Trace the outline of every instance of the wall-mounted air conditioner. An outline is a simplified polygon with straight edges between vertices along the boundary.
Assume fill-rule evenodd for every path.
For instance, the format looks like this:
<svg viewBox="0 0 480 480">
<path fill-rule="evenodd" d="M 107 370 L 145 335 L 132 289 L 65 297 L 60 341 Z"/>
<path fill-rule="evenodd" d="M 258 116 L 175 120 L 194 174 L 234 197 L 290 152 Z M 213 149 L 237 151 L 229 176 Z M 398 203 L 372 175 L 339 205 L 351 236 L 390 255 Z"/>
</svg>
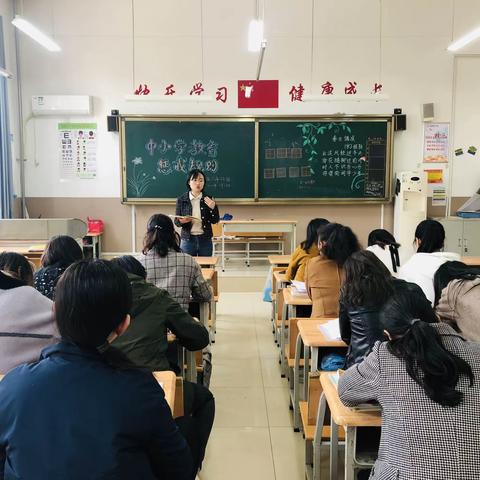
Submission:
<svg viewBox="0 0 480 480">
<path fill-rule="evenodd" d="M 87 95 L 37 95 L 32 97 L 32 114 L 35 116 L 43 116 L 47 115 L 51 116 L 68 115 L 91 115 L 93 110 L 92 105 L 92 97 Z"/>
</svg>

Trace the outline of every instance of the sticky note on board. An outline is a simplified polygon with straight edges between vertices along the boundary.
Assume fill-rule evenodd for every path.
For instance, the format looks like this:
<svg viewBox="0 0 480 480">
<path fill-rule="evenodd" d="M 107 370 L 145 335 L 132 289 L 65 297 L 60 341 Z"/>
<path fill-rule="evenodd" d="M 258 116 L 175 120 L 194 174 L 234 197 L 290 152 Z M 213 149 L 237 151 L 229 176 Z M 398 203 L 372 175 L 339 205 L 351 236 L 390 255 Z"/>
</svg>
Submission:
<svg viewBox="0 0 480 480">
<path fill-rule="evenodd" d="M 459 149 L 455 149 L 455 155 L 458 156 L 463 155 L 463 153 L 464 153 L 462 148 L 457 148 Z"/>
<path fill-rule="evenodd" d="M 477 151 L 477 148 L 474 146 L 470 146 L 468 149 L 468 153 L 472 155 L 475 155 Z"/>
</svg>

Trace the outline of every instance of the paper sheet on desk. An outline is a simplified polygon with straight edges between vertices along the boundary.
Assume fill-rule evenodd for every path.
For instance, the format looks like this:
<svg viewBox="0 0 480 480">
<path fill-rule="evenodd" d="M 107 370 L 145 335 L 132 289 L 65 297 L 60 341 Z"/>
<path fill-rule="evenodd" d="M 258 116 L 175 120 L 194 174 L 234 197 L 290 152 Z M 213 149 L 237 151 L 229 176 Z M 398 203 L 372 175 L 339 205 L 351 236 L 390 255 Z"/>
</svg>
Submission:
<svg viewBox="0 0 480 480">
<path fill-rule="evenodd" d="M 291 282 L 293 286 L 292 290 L 292 294 L 295 295 L 302 295 L 307 293 L 306 289 L 306 285 L 305 282 L 298 281 L 294 280 L 291 281 Z"/>
<path fill-rule="evenodd" d="M 341 336 L 339 326 L 339 318 L 333 319 L 325 323 L 318 325 L 318 329 L 324 334 L 327 339 L 332 340 L 340 340 Z"/>
</svg>

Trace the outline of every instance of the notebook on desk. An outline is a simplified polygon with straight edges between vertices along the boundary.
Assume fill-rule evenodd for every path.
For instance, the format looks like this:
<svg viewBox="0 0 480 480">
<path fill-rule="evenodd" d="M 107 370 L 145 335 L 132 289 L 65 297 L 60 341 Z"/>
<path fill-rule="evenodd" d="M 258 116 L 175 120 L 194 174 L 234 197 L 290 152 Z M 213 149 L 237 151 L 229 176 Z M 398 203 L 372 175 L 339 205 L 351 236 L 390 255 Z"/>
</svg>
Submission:
<svg viewBox="0 0 480 480">
<path fill-rule="evenodd" d="M 339 327 L 339 319 L 337 318 L 328 321 L 319 325 L 318 324 L 318 328 L 324 335 L 328 340 L 341 340 L 340 328 Z"/>
</svg>

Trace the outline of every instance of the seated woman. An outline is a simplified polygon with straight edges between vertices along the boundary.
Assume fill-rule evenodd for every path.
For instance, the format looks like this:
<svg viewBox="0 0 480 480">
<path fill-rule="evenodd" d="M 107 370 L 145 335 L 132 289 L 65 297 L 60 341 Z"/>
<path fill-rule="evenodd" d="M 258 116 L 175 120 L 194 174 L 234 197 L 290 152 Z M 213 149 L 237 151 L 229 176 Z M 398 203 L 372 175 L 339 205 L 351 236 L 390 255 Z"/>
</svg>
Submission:
<svg viewBox="0 0 480 480">
<path fill-rule="evenodd" d="M 111 345 L 122 352 L 135 366 L 152 371 L 171 370 L 167 356 L 167 328 L 174 333 L 180 344 L 192 351 L 201 350 L 209 344 L 209 334 L 207 329 L 183 310 L 181 306 L 171 298 L 167 292 L 145 281 L 146 272 L 143 266 L 132 256 L 127 255 L 111 260 L 126 272 L 131 284 L 133 297 L 131 310 L 132 320 L 127 331 L 113 341 Z M 196 471 L 203 461 L 210 432 L 213 425 L 215 408 L 214 397 L 206 387 L 193 383 L 184 381 L 184 417 L 175 420 L 190 444 Z"/>
<path fill-rule="evenodd" d="M 424 299 L 420 294 L 403 291 L 394 295 L 386 304 L 382 312 L 381 320 L 389 341 L 376 343 L 372 351 L 364 361 L 348 369 L 339 379 L 338 392 L 343 403 L 348 406 L 354 406 L 365 402 L 376 401 L 382 406 L 382 427 L 380 447 L 377 459 L 370 480 L 397 479 L 401 480 L 448 479 L 480 478 L 480 463 L 478 459 L 478 440 L 480 436 L 480 423 L 478 419 L 478 406 L 480 402 L 480 345 L 467 342 L 449 326 L 443 323 L 428 323 L 433 313 L 431 308 L 427 314 Z"/>
<path fill-rule="evenodd" d="M 33 272 L 31 264 L 24 256 L 13 252 L 2 252 L 0 256 L 0 332 L 0 374 L 4 374 L 12 368 L 23 363 L 37 361 L 42 350 L 46 347 L 58 341 L 58 333 L 54 322 L 52 302 L 33 288 Z"/>
<path fill-rule="evenodd" d="M 41 268 L 34 274 L 34 287 L 49 299 L 53 300 L 56 283 L 57 283 L 60 276 L 65 270 L 69 266 L 73 263 L 83 258 L 83 252 L 76 240 L 69 236 L 65 235 L 59 235 L 51 238 L 41 258 Z"/>
<path fill-rule="evenodd" d="M 396 241 L 393 235 L 385 229 L 376 229 L 371 231 L 368 237 L 368 246 L 366 250 L 368 250 L 375 254 L 384 264 L 388 269 L 392 275 L 396 274 L 400 265 L 400 259 L 398 250 L 400 246 Z"/>
<path fill-rule="evenodd" d="M 189 480 L 195 477 L 189 448 L 173 419 L 162 389 L 151 373 L 139 369 L 115 368 L 98 350 L 128 329 L 132 295 L 126 273 L 117 266 L 105 260 L 82 260 L 70 266 L 61 277 L 56 287 L 55 314 L 63 342 L 45 349 L 39 362 L 21 366 L 11 371 L 0 383 L 0 466 L 6 478 L 68 479 L 74 480 L 112 478 L 120 480 L 143 479 L 178 479 Z"/>
<path fill-rule="evenodd" d="M 339 321 L 342 340 L 349 346 L 347 354 L 346 367 L 362 361 L 370 352 L 376 341 L 382 341 L 386 340 L 380 320 L 380 312 L 384 304 L 395 292 L 404 291 L 419 295 L 424 298 L 425 315 L 432 314 L 429 318 L 430 323 L 438 321 L 420 287 L 415 284 L 393 278 L 383 263 L 370 251 L 363 250 L 354 253 L 347 259 L 344 265 L 344 281 L 340 295 L 340 310 Z"/>
<path fill-rule="evenodd" d="M 439 267 L 434 277 L 435 298 L 436 312 L 441 322 L 445 322 L 451 326 L 465 338 L 471 341 L 480 342 L 480 322 L 478 314 L 480 307 L 480 268 L 469 266 L 461 262 L 453 261 L 445 263 Z"/>
<path fill-rule="evenodd" d="M 330 223 L 319 229 L 318 245 L 320 253 L 317 257 L 310 259 L 305 268 L 305 281 L 308 295 L 312 300 L 312 317 L 333 316 L 339 316 L 339 296 L 342 280 L 343 265 L 349 256 L 360 249 L 357 237 L 350 228 L 336 223 Z"/>
<path fill-rule="evenodd" d="M 184 310 L 188 311 L 189 303 L 191 299 L 197 302 L 206 302 L 211 300 L 212 294 L 207 282 L 203 278 L 200 266 L 190 255 L 181 252 L 179 245 L 179 236 L 175 231 L 172 221 L 168 216 L 161 214 L 154 214 L 148 222 L 142 254 L 137 257 L 146 270 L 147 274 L 147 280 L 158 287 L 168 291 L 171 297 L 181 305 Z"/>
<path fill-rule="evenodd" d="M 432 220 L 424 220 L 418 224 L 415 233 L 415 243 L 418 251 L 400 268 L 399 274 L 399 278 L 415 283 L 421 287 L 429 301 L 433 304 L 435 296 L 434 292 L 433 279 L 435 273 L 439 266 L 448 261 L 460 260 L 460 256 L 456 253 L 442 251 L 445 239 L 445 231 L 443 226 L 438 221 Z"/>
<path fill-rule="evenodd" d="M 318 230 L 325 225 L 329 223 L 328 220 L 321 218 L 315 218 L 310 221 L 307 227 L 306 238 L 294 251 L 286 272 L 286 278 L 289 280 L 295 280 L 304 282 L 305 265 L 310 259 L 319 256 L 318 243 Z"/>
</svg>

